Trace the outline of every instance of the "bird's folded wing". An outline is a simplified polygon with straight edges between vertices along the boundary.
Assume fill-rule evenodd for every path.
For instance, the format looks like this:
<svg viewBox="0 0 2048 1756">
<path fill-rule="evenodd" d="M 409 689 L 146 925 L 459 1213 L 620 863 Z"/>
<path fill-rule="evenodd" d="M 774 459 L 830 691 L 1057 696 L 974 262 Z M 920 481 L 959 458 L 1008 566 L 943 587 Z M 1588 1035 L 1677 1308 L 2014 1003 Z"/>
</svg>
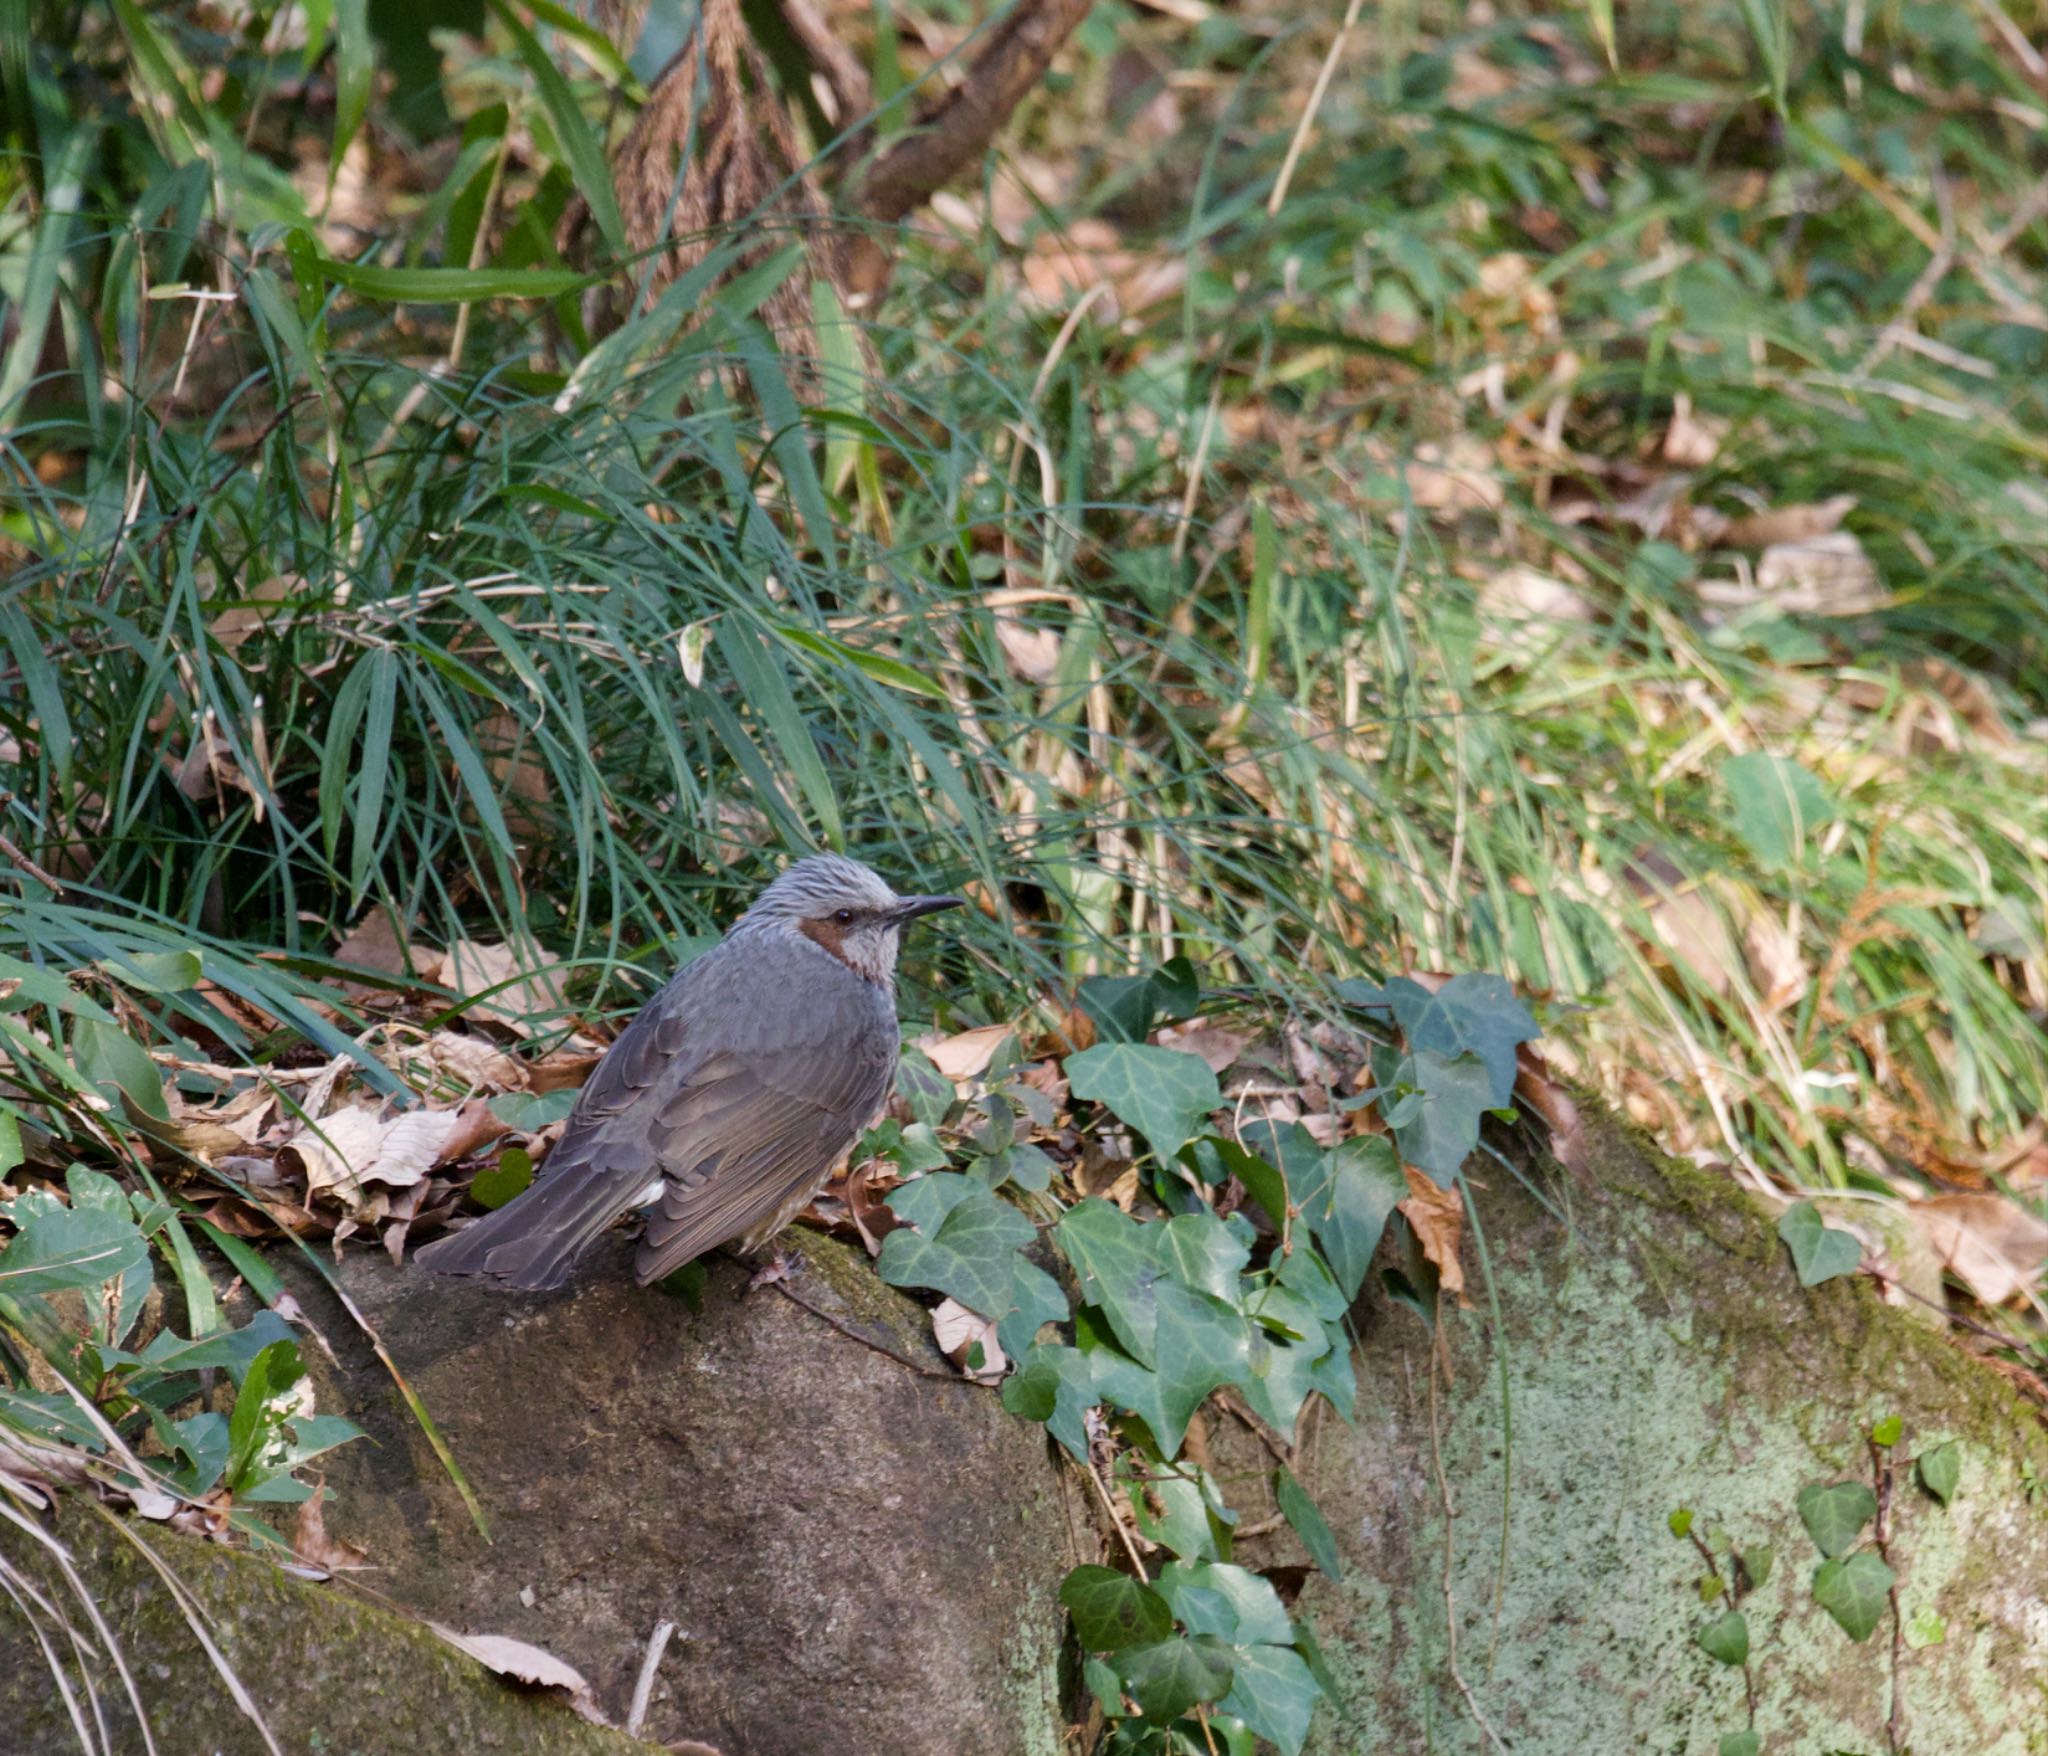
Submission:
<svg viewBox="0 0 2048 1756">
<path fill-rule="evenodd" d="M 658 1105 L 620 1117 L 620 1123 L 644 1126 L 645 1150 L 669 1181 L 648 1223 L 639 1259 L 639 1279 L 650 1282 L 712 1247 L 747 1233 L 806 1195 L 853 1144 L 887 1096 L 892 1060 L 869 1043 L 864 1053 L 851 1048 L 799 1066 L 782 1057 L 712 1055 Z"/>
</svg>

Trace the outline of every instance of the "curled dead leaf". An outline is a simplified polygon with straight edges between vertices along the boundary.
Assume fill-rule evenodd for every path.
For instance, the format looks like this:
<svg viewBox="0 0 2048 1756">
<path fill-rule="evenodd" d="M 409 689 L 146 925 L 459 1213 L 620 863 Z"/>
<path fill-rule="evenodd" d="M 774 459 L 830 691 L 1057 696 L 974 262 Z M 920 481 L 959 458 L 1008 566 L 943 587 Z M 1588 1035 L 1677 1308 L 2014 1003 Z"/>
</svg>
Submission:
<svg viewBox="0 0 2048 1756">
<path fill-rule="evenodd" d="M 460 1633 L 436 1621 L 426 1624 L 445 1641 L 500 1675 L 530 1686 L 565 1690 L 570 1704 L 584 1718 L 598 1724 L 608 1723 L 597 1707 L 586 1680 L 576 1669 L 543 1648 L 505 1636 Z"/>
<path fill-rule="evenodd" d="M 917 1040 L 915 1046 L 928 1056 L 942 1074 L 957 1084 L 971 1080 L 987 1069 L 1001 1043 L 1012 1034 L 1013 1027 L 1006 1023 L 973 1028 L 947 1037 L 933 1033 Z"/>
<path fill-rule="evenodd" d="M 368 1551 L 344 1540 L 332 1537 L 325 1527 L 322 1507 L 327 1491 L 321 1485 L 302 1503 L 293 1527 L 292 1550 L 299 1560 L 308 1566 L 328 1572 L 356 1570 L 367 1565 Z"/>
<path fill-rule="evenodd" d="M 996 1325 L 948 1296 L 932 1311 L 933 1336 L 941 1351 L 972 1381 L 984 1385 L 999 1383 L 1009 1365 L 997 1338 Z"/>
<path fill-rule="evenodd" d="M 308 1201 L 328 1193 L 353 1210 L 368 1210 L 372 1203 L 364 1197 L 370 1183 L 403 1189 L 419 1182 L 433 1166 L 457 1123 L 457 1111 L 412 1110 L 385 1120 L 366 1108 L 345 1108 L 329 1114 L 297 1135 L 280 1152 L 280 1160 L 304 1177 Z M 389 1209 L 379 1208 L 378 1219 Z"/>
<path fill-rule="evenodd" d="M 464 941 L 453 944 L 441 960 L 434 978 L 453 991 L 471 1000 L 469 1015 L 502 1024 L 521 1037 L 531 1035 L 537 1026 L 551 1021 L 566 1010 L 566 1001 L 551 969 L 541 964 L 538 948 L 528 947 L 524 956 L 508 944 Z"/>
<path fill-rule="evenodd" d="M 1460 1255 L 1464 1214 L 1462 1195 L 1456 1186 L 1446 1189 L 1415 1167 L 1403 1165 L 1410 1193 L 1398 1206 L 1431 1264 L 1436 1268 L 1443 1293 L 1455 1295 L 1462 1305 L 1468 1303 Z"/>
<path fill-rule="evenodd" d="M 2011 1200 L 1991 1193 L 1957 1193 L 1935 1196 L 1908 1209 L 1943 1265 L 1984 1304 L 1995 1307 L 2032 1288 L 2048 1257 L 2048 1226 Z"/>
</svg>

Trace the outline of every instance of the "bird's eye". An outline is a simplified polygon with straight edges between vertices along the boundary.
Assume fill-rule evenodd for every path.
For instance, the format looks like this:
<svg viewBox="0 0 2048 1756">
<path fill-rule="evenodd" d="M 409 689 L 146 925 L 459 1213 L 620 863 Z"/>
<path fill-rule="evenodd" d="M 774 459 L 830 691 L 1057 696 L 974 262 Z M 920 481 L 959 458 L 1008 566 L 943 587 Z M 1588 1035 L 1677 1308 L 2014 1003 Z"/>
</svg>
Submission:
<svg viewBox="0 0 2048 1756">
<path fill-rule="evenodd" d="M 833 918 L 836 923 L 844 926 L 852 923 L 855 918 L 855 911 L 843 908 L 835 912 Z"/>
</svg>

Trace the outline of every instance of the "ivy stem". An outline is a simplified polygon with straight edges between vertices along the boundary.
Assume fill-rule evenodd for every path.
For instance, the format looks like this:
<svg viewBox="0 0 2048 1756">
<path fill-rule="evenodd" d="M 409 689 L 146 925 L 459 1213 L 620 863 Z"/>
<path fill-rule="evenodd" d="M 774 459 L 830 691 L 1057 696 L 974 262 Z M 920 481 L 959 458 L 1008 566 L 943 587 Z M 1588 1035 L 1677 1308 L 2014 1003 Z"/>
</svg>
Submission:
<svg viewBox="0 0 2048 1756">
<path fill-rule="evenodd" d="M 1721 1582 L 1725 1596 L 1732 1607 L 1738 1607 L 1745 1592 L 1744 1571 L 1738 1559 L 1732 1562 L 1727 1575 L 1724 1579 L 1718 1559 L 1695 1528 L 1688 1528 L 1688 1537 L 1715 1579 Z M 1745 1696 L 1749 1730 L 1754 1731 L 1757 1711 L 1757 1696 L 1751 1659 L 1745 1655 L 1742 1667 L 1745 1685 Z"/>
<path fill-rule="evenodd" d="M 1878 1506 L 1875 1523 L 1875 1542 L 1878 1554 L 1892 1577 L 1887 1596 L 1891 1617 L 1890 1686 L 1891 1699 L 1886 1729 L 1889 1751 L 1896 1756 L 1906 1748 L 1901 1676 L 1904 1659 L 1903 1626 L 1898 1589 L 1898 1571 L 1893 1565 L 1890 1546 L 1894 1474 L 1892 1452 L 1872 1439 L 1868 1442 L 1872 1460 Z"/>
</svg>

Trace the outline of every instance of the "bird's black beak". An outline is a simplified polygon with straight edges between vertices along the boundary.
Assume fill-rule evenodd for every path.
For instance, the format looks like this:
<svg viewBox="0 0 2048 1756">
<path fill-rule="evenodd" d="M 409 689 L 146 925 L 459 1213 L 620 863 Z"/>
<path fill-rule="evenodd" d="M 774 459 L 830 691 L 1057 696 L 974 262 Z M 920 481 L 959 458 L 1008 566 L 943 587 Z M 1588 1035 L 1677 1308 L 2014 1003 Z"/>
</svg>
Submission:
<svg viewBox="0 0 2048 1756">
<path fill-rule="evenodd" d="M 949 896 L 909 896 L 898 899 L 892 912 L 899 925 L 905 925 L 920 917 L 964 906 L 963 899 Z"/>
</svg>

